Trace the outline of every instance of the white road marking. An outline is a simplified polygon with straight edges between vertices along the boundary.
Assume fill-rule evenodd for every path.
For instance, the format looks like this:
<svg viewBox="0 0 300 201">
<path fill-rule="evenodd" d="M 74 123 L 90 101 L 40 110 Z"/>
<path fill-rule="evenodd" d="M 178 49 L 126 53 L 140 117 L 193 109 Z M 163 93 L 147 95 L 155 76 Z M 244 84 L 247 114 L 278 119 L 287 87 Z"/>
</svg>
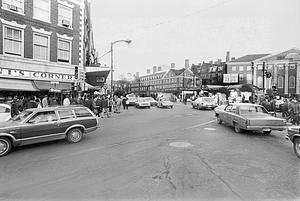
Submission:
<svg viewBox="0 0 300 201">
<path fill-rule="evenodd" d="M 213 128 L 204 128 L 204 130 L 215 131 L 217 129 Z"/>
<path fill-rule="evenodd" d="M 193 145 L 187 142 L 173 142 L 168 145 L 170 146 L 179 148 L 183 148 L 193 146 Z"/>
<path fill-rule="evenodd" d="M 199 127 L 210 124 L 211 123 L 215 122 L 215 120 L 212 120 L 210 121 L 196 125 L 190 127 L 184 128 L 187 129 L 191 129 Z"/>
</svg>

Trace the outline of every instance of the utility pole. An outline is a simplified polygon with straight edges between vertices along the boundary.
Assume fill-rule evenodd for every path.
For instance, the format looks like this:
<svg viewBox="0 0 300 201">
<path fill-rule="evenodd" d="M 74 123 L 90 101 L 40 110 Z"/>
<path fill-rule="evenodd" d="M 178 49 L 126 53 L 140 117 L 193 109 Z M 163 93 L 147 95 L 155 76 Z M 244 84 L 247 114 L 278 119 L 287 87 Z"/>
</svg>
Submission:
<svg viewBox="0 0 300 201">
<path fill-rule="evenodd" d="M 265 95 L 265 62 L 263 62 L 262 70 L 263 72 L 262 71 L 263 75 L 263 92 Z"/>
</svg>

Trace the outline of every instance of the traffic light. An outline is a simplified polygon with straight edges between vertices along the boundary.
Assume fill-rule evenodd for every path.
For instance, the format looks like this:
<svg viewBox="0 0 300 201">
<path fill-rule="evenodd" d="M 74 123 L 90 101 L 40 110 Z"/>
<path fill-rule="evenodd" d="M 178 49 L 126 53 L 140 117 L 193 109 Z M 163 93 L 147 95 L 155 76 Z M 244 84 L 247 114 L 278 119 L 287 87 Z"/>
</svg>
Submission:
<svg viewBox="0 0 300 201">
<path fill-rule="evenodd" d="M 78 78 L 78 66 L 75 66 L 75 70 L 74 74 L 76 81 Z"/>
<path fill-rule="evenodd" d="M 80 79 L 84 81 L 85 81 L 86 77 L 85 71 L 84 73 L 83 70 L 80 74 Z"/>
<path fill-rule="evenodd" d="M 266 77 L 266 78 L 270 78 L 272 76 L 271 72 L 267 72 L 265 73 Z"/>
</svg>

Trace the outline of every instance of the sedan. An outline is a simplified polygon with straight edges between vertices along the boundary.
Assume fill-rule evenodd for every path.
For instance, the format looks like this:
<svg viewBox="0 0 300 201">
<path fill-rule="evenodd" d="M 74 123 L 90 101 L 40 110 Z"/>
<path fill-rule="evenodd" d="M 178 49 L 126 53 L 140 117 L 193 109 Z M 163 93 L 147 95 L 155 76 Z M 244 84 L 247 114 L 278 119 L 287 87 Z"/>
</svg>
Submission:
<svg viewBox="0 0 300 201">
<path fill-rule="evenodd" d="M 158 103 L 154 98 L 150 97 L 144 97 L 145 99 L 149 101 L 151 106 L 157 106 Z"/>
<path fill-rule="evenodd" d="M 96 130 L 99 126 L 98 118 L 88 108 L 80 106 L 61 106 L 59 107 L 37 108 L 25 110 L 25 111 L 14 117 L 9 121 L 0 123 L 0 157 L 9 153 L 12 147 L 44 142 L 62 139 L 67 139 L 71 143 L 77 143 L 83 138 L 83 134 Z"/>
<path fill-rule="evenodd" d="M 294 151 L 297 157 L 300 158 L 300 127 L 298 126 L 290 126 L 292 127 L 288 127 L 288 134 L 286 135 L 286 139 L 291 141 L 293 144 Z"/>
<path fill-rule="evenodd" d="M 9 120 L 11 117 L 11 109 L 10 105 L 4 104 L 0 104 L 0 122 L 4 122 Z"/>
<path fill-rule="evenodd" d="M 259 105 L 246 103 L 238 103 L 234 104 L 229 104 L 225 106 L 220 106 L 215 109 L 215 114 L 217 118 L 217 122 L 220 124 L 224 123 L 230 126 L 234 126 L 235 132 L 239 133 L 245 130 L 250 131 L 260 131 L 267 134 L 271 133 L 272 130 L 276 130 L 283 131 L 286 127 L 286 120 L 274 117 L 268 112 L 267 112 L 265 108 Z"/>
<path fill-rule="evenodd" d="M 138 98 L 135 104 L 137 108 L 149 108 L 150 109 L 151 104 L 149 100 L 147 99 L 149 98 Z"/>
<path fill-rule="evenodd" d="M 200 97 L 198 98 L 192 102 L 192 107 L 198 109 L 212 109 L 212 110 L 217 107 L 217 104 L 214 98 L 208 97 Z"/>
<path fill-rule="evenodd" d="M 173 104 L 169 99 L 162 97 L 158 99 L 158 103 L 157 106 L 161 108 L 173 108 Z"/>
</svg>

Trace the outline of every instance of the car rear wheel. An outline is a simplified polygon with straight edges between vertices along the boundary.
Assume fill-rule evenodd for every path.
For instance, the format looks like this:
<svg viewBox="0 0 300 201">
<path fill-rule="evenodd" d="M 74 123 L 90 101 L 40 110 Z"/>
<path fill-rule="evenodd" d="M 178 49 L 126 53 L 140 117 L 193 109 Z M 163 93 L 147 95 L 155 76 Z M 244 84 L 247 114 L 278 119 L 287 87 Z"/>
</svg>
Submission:
<svg viewBox="0 0 300 201">
<path fill-rule="evenodd" d="M 67 140 L 71 143 L 76 143 L 82 140 L 83 134 L 82 130 L 78 128 L 73 128 L 75 129 L 71 129 L 68 133 L 67 136 Z"/>
<path fill-rule="evenodd" d="M 0 137 L 0 157 L 1 157 L 9 153 L 12 147 L 12 145 L 9 139 L 8 139 L 4 137 Z"/>
<path fill-rule="evenodd" d="M 222 122 L 223 122 L 219 116 L 217 116 L 217 122 L 218 124 L 222 124 Z"/>
<path fill-rule="evenodd" d="M 292 147 L 294 147 L 294 151 L 297 157 L 300 158 L 300 137 L 298 137 L 295 139 L 294 140 L 293 144 L 294 142 L 294 146 Z"/>
<path fill-rule="evenodd" d="M 242 130 L 239 125 L 240 124 L 236 123 L 234 125 L 234 129 L 236 133 L 241 133 L 242 131 Z"/>
</svg>

